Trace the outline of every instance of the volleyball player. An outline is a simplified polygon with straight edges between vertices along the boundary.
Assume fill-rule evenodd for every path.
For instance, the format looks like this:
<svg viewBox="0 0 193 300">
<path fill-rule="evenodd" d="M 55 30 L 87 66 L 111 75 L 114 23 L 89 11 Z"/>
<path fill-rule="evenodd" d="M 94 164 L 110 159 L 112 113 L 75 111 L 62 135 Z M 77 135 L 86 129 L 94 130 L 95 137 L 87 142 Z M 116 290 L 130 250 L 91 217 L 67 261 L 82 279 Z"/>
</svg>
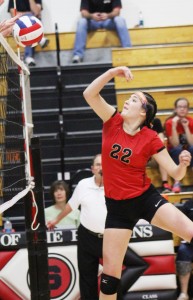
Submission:
<svg viewBox="0 0 193 300">
<path fill-rule="evenodd" d="M 162 197 L 151 183 L 145 172 L 146 165 L 151 156 L 166 170 L 168 174 L 176 180 L 179 180 L 183 178 L 190 163 L 191 157 L 190 153 L 186 150 L 182 151 L 179 156 L 179 163 L 177 166 L 168 153 L 156 132 L 151 129 L 151 124 L 157 111 L 157 106 L 155 101 L 152 96 L 147 93 L 139 91 L 132 94 L 130 98 L 126 100 L 121 114 L 117 112 L 115 108 L 107 103 L 99 93 L 109 81 L 116 76 L 123 77 L 128 81 L 132 80 L 133 76 L 129 68 L 123 66 L 110 69 L 96 79 L 88 86 L 84 92 L 84 96 L 87 102 L 96 113 L 103 120 L 102 151 L 102 164 L 103 170 L 104 188 L 107 210 L 107 215 L 104 234 L 103 255 L 104 264 L 103 273 L 101 279 L 101 285 L 100 300 L 115 300 L 120 281 L 123 258 L 132 234 L 132 229 L 140 218 L 147 220 L 153 225 L 174 233 L 193 244 L 193 223 L 178 209 Z"/>
</svg>

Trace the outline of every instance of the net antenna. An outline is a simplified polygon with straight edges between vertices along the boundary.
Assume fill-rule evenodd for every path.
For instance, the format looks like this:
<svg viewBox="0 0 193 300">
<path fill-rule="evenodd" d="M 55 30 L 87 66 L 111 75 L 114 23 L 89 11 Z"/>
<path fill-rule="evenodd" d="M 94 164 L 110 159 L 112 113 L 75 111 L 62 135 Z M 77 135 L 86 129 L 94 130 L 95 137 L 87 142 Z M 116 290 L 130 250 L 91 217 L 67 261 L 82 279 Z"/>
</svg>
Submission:
<svg viewBox="0 0 193 300">
<path fill-rule="evenodd" d="M 15 17 L 17 14 L 17 9 L 16 4 L 16 0 L 13 0 L 14 15 Z M 18 43 L 17 46 L 17 53 L 19 60 L 21 57 L 20 47 Z"/>
<path fill-rule="evenodd" d="M 30 73 L 28 69 L 9 45 L 4 37 L 0 34 L 0 75 L 0 85 L 2 85 L 4 91 L 3 100 L 4 111 L 6 109 L 5 118 L 2 122 L 3 131 L 5 135 L 3 141 L 4 146 L 3 146 L 1 151 L 2 161 L 2 167 L 4 168 L 4 165 L 10 164 L 10 158 L 13 160 L 13 156 L 17 150 L 9 150 L 9 148 L 14 149 L 13 140 L 20 140 L 19 146 L 20 150 L 20 154 L 18 160 L 22 162 L 22 152 L 24 157 L 24 174 L 25 178 L 21 178 L 13 183 L 9 182 L 4 175 L 7 169 L 2 169 L 1 172 L 3 179 L 3 200 L 6 193 L 10 194 L 10 189 L 17 184 L 25 181 L 26 187 L 21 188 L 21 184 L 20 187 L 21 191 L 10 200 L 0 205 L 0 214 L 1 214 L 12 206 L 22 198 L 29 192 L 31 192 L 34 210 L 33 219 L 31 226 L 31 230 L 36 230 L 39 226 L 36 221 L 38 212 L 38 208 L 33 191 L 35 185 L 33 179 L 30 154 L 30 141 L 33 134 L 32 112 L 31 105 L 30 82 L 29 77 Z M 16 134 L 10 136 L 12 134 L 11 129 L 11 125 L 15 125 Z M 11 166 L 12 171 L 16 168 L 22 168 L 22 164 L 16 167 L 16 160 L 14 166 Z M 21 142 L 23 139 L 23 148 L 21 151 Z M 10 157 L 6 156 L 9 151 Z M 13 97 L 17 101 L 13 102 Z M 15 117 L 20 113 L 20 117 Z M 20 51 L 17 52 L 20 56 Z M 9 136 L 9 137 L 6 136 L 6 132 Z M 12 189 L 17 191 L 17 188 Z M 5 181 L 7 184 L 5 187 Z"/>
</svg>

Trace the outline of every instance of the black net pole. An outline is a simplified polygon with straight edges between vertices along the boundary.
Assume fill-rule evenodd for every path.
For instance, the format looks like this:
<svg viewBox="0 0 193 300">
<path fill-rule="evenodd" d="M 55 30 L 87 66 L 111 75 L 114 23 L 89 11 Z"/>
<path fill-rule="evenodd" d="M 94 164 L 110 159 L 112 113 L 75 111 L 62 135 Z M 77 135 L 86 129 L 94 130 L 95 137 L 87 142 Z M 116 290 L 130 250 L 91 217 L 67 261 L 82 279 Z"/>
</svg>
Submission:
<svg viewBox="0 0 193 300">
<path fill-rule="evenodd" d="M 58 114 L 59 127 L 59 131 L 60 149 L 60 164 L 61 168 L 62 180 L 64 180 L 65 165 L 64 162 L 64 151 L 65 141 L 64 128 L 63 111 L 62 94 L 63 90 L 62 83 L 61 71 L 60 54 L 60 47 L 59 38 L 58 27 L 56 23 L 55 25 L 55 29 L 56 45 L 57 63 L 57 84 L 58 98 L 59 116 Z"/>
<path fill-rule="evenodd" d="M 25 203 L 25 214 L 26 236 L 28 252 L 29 270 L 29 281 L 31 296 L 31 300 L 50 300 L 49 275 L 48 258 L 47 239 L 44 213 L 43 190 L 42 175 L 40 153 L 39 138 L 31 138 L 31 157 L 33 169 L 33 174 L 35 183 L 34 194 L 38 209 L 37 219 L 34 225 L 34 229 L 38 223 L 39 225 L 38 229 L 33 230 L 31 228 L 35 213 L 35 208 L 32 201 L 31 193 L 28 193 L 27 198 L 24 203 Z"/>
</svg>

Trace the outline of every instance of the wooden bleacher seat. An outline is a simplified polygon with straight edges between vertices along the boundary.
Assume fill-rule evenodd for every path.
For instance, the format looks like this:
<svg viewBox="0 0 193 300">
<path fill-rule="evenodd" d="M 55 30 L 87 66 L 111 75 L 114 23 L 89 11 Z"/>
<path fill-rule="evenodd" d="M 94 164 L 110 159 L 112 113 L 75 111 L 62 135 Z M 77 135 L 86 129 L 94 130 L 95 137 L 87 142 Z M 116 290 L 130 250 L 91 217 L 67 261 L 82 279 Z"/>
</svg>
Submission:
<svg viewBox="0 0 193 300">
<path fill-rule="evenodd" d="M 133 46 L 144 45 L 157 45 L 161 44 L 182 43 L 189 43 L 193 42 L 193 25 L 187 25 L 183 26 L 158 27 L 150 28 L 130 28 L 129 31 L 132 43 Z M 117 47 L 120 46 L 120 43 L 116 32 L 105 30 L 101 29 L 103 30 L 99 30 L 93 34 L 92 32 L 88 34 L 87 44 L 87 48 Z M 75 32 L 67 32 L 65 33 L 60 33 L 60 44 L 61 50 L 69 50 L 73 49 L 74 42 L 75 36 Z M 39 48 L 41 47 L 36 47 L 36 51 L 52 51 L 56 50 L 55 33 L 46 33 L 45 35 L 50 41 L 49 45 L 44 49 Z M 16 49 L 15 43 L 12 37 L 9 37 L 8 40 L 12 47 Z"/>
<path fill-rule="evenodd" d="M 135 80 L 128 82 L 123 78 L 119 77 L 115 77 L 115 90 L 128 89 L 137 89 L 152 88 L 171 87 L 188 86 L 193 87 L 193 80 L 192 82 L 193 74 L 193 64 L 188 64 L 186 65 L 168 66 L 150 67 L 132 68 L 132 72 L 134 76 Z"/>
<path fill-rule="evenodd" d="M 177 87 L 173 88 L 147 89 L 149 90 L 144 89 L 144 91 L 146 91 L 150 93 L 156 100 L 158 106 L 158 110 L 173 110 L 175 100 L 180 97 L 184 97 L 188 99 L 190 103 L 190 108 L 192 108 L 193 106 L 193 86 L 191 87 Z M 126 99 L 128 99 L 133 92 L 135 92 L 134 90 L 130 91 L 131 90 L 126 90 L 122 91 L 116 90 L 116 95 L 118 110 L 121 111 L 124 103 Z"/>
<path fill-rule="evenodd" d="M 193 43 L 189 43 L 187 44 L 157 45 L 126 48 L 116 48 L 112 49 L 112 60 L 113 66 L 118 66 L 122 65 L 131 67 L 136 66 L 134 67 L 149 66 L 170 65 L 177 64 L 192 63 Z"/>
</svg>

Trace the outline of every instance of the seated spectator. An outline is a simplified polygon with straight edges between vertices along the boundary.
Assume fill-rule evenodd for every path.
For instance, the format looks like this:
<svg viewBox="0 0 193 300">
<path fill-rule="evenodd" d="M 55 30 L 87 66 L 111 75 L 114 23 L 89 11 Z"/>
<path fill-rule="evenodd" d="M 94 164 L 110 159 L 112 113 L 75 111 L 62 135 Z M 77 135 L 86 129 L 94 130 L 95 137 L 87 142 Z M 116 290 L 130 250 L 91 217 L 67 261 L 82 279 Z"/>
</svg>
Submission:
<svg viewBox="0 0 193 300">
<path fill-rule="evenodd" d="M 63 181 L 61 180 L 62 181 L 57 181 L 53 182 L 50 189 L 50 193 L 54 203 L 53 205 L 45 209 L 45 215 L 46 223 L 51 220 L 55 219 L 59 213 L 63 211 L 65 208 L 69 195 L 69 188 L 67 184 Z M 61 228 L 76 228 L 78 227 L 80 222 L 79 219 L 80 211 L 77 209 L 69 213 L 69 215 L 62 219 L 60 221 L 56 226 L 56 227 Z"/>
<path fill-rule="evenodd" d="M 25 14 L 30 14 L 35 16 L 40 19 L 41 19 L 42 1 L 43 0 L 16 0 L 16 7 L 17 11 L 22 13 Z M 27 65 L 31 67 L 31 66 L 35 66 L 36 64 L 34 57 L 35 51 L 34 47 L 27 46 L 26 48 L 25 46 L 24 56 L 24 60 Z M 12 17 L 14 16 L 14 2 L 13 0 L 9 0 L 8 9 L 8 13 L 9 11 Z M 39 44 L 42 48 L 44 48 L 48 45 L 49 41 L 47 38 L 43 37 Z"/>
<path fill-rule="evenodd" d="M 188 292 L 189 280 L 192 272 L 193 252 L 193 245 L 187 242 L 183 241 L 182 241 L 178 249 L 178 251 L 176 261 L 177 273 L 178 273 L 180 289 L 180 294 L 177 300 L 189 300 Z M 182 211 L 184 212 L 185 216 L 186 214 L 193 222 L 193 200 L 191 199 L 184 204 Z"/>
<path fill-rule="evenodd" d="M 174 113 L 171 117 L 166 120 L 165 125 L 165 131 L 166 135 L 168 138 L 168 150 L 171 156 L 175 163 L 179 164 L 179 160 L 178 157 L 182 150 L 187 149 L 191 154 L 193 158 L 193 118 L 191 118 L 188 114 L 189 107 L 189 103 L 187 99 L 182 97 L 177 99 L 174 104 Z M 175 181 L 173 187 L 172 191 L 175 193 L 179 193 L 181 190 L 181 185 L 179 181 Z M 192 167 L 193 165 L 193 160 L 192 158 L 190 166 Z"/>
<path fill-rule="evenodd" d="M 159 169 L 162 181 L 162 191 L 160 192 L 164 193 L 162 194 L 169 193 L 172 191 L 172 187 L 168 184 L 168 175 L 164 168 L 163 167 L 159 165 Z M 165 140 L 164 131 L 163 127 L 159 118 L 155 118 L 153 122 L 153 126 L 152 129 L 158 133 L 158 135 L 163 143 L 165 144 Z M 150 161 L 148 164 L 148 166 L 152 167 L 156 164 L 157 167 L 157 163 L 156 162 L 152 157 Z"/>
<path fill-rule="evenodd" d="M 82 16 L 77 25 L 77 28 L 72 61 L 74 63 L 78 63 L 83 60 L 86 43 L 87 35 L 87 31 L 93 31 L 104 28 L 110 30 L 116 30 L 120 40 L 122 47 L 131 47 L 131 43 L 130 38 L 125 20 L 120 16 L 120 11 L 122 7 L 121 0 L 111 0 L 107 1 L 101 0 L 95 1 L 97 0 L 81 0 L 80 11 Z"/>
</svg>

